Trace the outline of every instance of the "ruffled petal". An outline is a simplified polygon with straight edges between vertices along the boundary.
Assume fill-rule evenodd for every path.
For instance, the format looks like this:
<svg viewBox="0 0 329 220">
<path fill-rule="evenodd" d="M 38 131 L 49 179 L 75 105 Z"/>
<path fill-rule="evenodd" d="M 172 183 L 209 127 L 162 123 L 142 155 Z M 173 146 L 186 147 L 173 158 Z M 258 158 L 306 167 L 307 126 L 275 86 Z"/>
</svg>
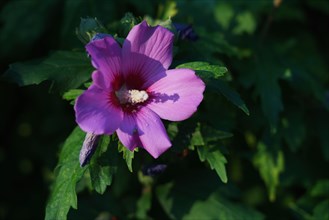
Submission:
<svg viewBox="0 0 329 220">
<path fill-rule="evenodd" d="M 123 118 L 123 113 L 121 108 L 118 104 L 114 93 L 112 93 L 105 91 L 94 85 L 91 85 L 84 93 L 77 98 L 74 109 L 75 109 L 76 121 L 82 130 L 86 132 L 91 133 L 98 135 L 105 134 L 112 134 L 119 126 Z"/>
<path fill-rule="evenodd" d="M 203 94 L 205 87 L 205 85 L 201 79 L 195 75 L 194 71 L 189 69 L 175 69 L 166 71 L 166 77 L 162 78 L 149 87 L 147 91 L 150 95 L 150 101 L 147 106 L 149 108 L 157 114 L 163 119 L 174 121 L 179 121 L 184 120 L 188 118 L 196 111 L 198 106 L 203 98 Z"/>
<path fill-rule="evenodd" d="M 160 118 L 152 111 L 146 107 L 144 107 L 138 111 L 135 118 L 138 129 L 139 138 L 142 144 L 144 149 L 150 153 L 154 158 L 158 158 L 164 151 L 171 147 L 171 143 L 167 134 L 164 126 Z"/>
<path fill-rule="evenodd" d="M 137 131 L 137 127 L 135 119 L 133 115 L 125 113 L 124 116 L 123 120 L 118 130 L 116 131 L 119 139 L 123 145 L 132 151 L 133 150 L 137 147 L 141 145 Z"/>
<path fill-rule="evenodd" d="M 168 69 L 172 61 L 172 53 L 174 34 L 162 26 L 151 27 L 144 21 L 131 29 L 123 45 L 122 52 L 122 56 L 124 61 L 123 66 L 123 72 L 125 75 L 128 86 L 141 88 L 147 87 L 160 78 L 164 76 L 164 71 Z"/>
<path fill-rule="evenodd" d="M 121 64 L 121 49 L 119 45 L 113 37 L 108 36 L 103 38 L 92 41 L 86 45 L 87 51 L 91 57 L 94 67 L 102 73 L 105 81 L 104 84 L 108 86 L 115 82 L 120 78 Z"/>
</svg>

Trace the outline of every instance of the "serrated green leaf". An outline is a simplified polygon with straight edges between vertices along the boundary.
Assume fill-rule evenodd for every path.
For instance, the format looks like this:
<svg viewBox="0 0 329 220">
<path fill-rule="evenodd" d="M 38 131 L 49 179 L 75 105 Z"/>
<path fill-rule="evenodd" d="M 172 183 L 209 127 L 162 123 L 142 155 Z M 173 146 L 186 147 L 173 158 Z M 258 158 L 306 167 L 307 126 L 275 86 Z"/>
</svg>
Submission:
<svg viewBox="0 0 329 220">
<path fill-rule="evenodd" d="M 103 194 L 106 190 L 107 186 L 111 185 L 113 176 L 117 170 L 117 160 L 118 154 L 115 149 L 116 145 L 115 141 L 110 141 L 110 136 L 103 136 L 97 149 L 95 153 L 90 162 L 90 165 L 88 166 L 90 174 L 92 186 L 99 194 Z"/>
<path fill-rule="evenodd" d="M 203 79 L 205 79 L 207 80 L 211 78 L 219 78 L 225 75 L 228 71 L 226 67 L 222 67 L 218 65 L 212 65 L 206 62 L 202 62 L 198 61 L 199 62 L 192 62 L 181 64 L 175 68 L 187 68 L 195 70 L 198 76 L 199 76 Z"/>
<path fill-rule="evenodd" d="M 270 201 L 274 201 L 276 197 L 276 188 L 279 184 L 279 178 L 284 169 L 284 161 L 283 152 L 281 151 L 277 152 L 277 155 L 272 155 L 269 151 L 268 153 L 267 147 L 265 144 L 260 142 L 257 147 L 258 148 L 258 152 L 254 155 L 253 159 L 253 163 L 256 168 L 257 168 L 259 172 L 261 177 L 265 183 L 268 190 L 269 197 Z"/>
<path fill-rule="evenodd" d="M 46 80 L 52 81 L 52 87 L 62 93 L 67 91 L 78 87 L 90 78 L 92 71 L 92 67 L 86 53 L 65 51 L 56 51 L 46 58 L 40 61 L 33 61 L 21 63 L 17 63 L 11 64 L 9 68 L 5 74 L 4 73 L 4 78 L 9 81 L 17 83 L 19 86 L 23 86 L 35 84 L 38 84 Z"/>
<path fill-rule="evenodd" d="M 46 214 L 45 219 L 48 220 L 58 219 L 65 220 L 70 207 L 77 209 L 77 205 L 76 186 L 77 182 L 82 178 L 86 168 L 81 168 L 79 162 L 79 152 L 83 143 L 86 134 L 77 127 L 73 131 L 70 135 L 65 142 L 60 154 L 58 164 L 56 168 L 57 175 L 55 181 L 52 186 L 50 196 L 46 208 Z"/>
<path fill-rule="evenodd" d="M 195 131 L 192 134 L 191 140 L 190 141 L 190 145 L 194 146 L 192 147 L 197 146 L 201 146 L 205 145 L 202 135 L 200 131 L 200 124 L 198 124 L 196 128 L 195 127 Z"/>
<path fill-rule="evenodd" d="M 130 172 L 133 172 L 132 167 L 132 161 L 134 157 L 134 151 L 131 151 L 124 146 L 123 146 L 121 142 L 118 142 L 118 151 L 123 153 L 123 159 L 125 159 L 127 166 Z M 136 149 L 137 151 L 137 148 Z"/>
<path fill-rule="evenodd" d="M 219 149 L 216 149 L 213 147 L 202 146 L 197 148 L 199 156 L 199 157 L 202 162 L 207 161 L 212 169 L 214 169 L 220 178 L 222 182 L 227 183 L 227 176 L 226 172 L 225 165 L 227 162 L 226 158 L 224 156 L 220 151 Z"/>
</svg>

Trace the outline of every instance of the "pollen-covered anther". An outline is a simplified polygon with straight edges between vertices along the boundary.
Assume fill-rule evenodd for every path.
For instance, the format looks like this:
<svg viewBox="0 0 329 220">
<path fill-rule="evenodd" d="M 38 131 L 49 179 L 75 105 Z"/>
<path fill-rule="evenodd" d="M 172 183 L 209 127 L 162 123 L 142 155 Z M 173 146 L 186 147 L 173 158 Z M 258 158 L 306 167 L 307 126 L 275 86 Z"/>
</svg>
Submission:
<svg viewBox="0 0 329 220">
<path fill-rule="evenodd" d="M 134 90 L 129 90 L 121 89 L 120 91 L 116 92 L 116 94 L 121 104 L 136 104 L 145 102 L 149 97 L 147 92 L 143 90 L 138 90 L 132 89 Z"/>
</svg>

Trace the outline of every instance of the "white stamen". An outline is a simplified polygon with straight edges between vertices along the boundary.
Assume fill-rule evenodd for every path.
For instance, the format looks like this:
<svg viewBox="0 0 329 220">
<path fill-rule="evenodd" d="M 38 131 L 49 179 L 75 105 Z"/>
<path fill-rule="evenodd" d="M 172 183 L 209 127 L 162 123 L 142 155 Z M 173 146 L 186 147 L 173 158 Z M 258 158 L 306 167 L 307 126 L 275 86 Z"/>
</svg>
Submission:
<svg viewBox="0 0 329 220">
<path fill-rule="evenodd" d="M 123 87 L 118 91 L 117 90 L 116 94 L 121 104 L 128 104 L 126 103 L 132 104 L 136 104 L 140 103 L 145 102 L 148 98 L 149 97 L 146 91 L 142 90 L 134 90 L 136 89 L 130 90 L 125 90 L 127 89 Z"/>
</svg>

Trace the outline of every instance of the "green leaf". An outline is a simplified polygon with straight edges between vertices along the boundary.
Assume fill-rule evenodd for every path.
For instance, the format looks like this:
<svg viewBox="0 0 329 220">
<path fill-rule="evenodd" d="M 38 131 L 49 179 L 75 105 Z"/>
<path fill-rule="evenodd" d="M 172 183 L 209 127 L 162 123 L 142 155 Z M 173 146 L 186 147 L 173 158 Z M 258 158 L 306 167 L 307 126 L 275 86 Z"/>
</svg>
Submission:
<svg viewBox="0 0 329 220">
<path fill-rule="evenodd" d="M 146 186 L 143 190 L 141 197 L 138 199 L 137 203 L 136 218 L 139 219 L 143 220 L 148 219 L 147 211 L 148 212 L 151 208 L 152 204 L 152 190 L 150 186 Z"/>
<path fill-rule="evenodd" d="M 197 172 L 193 171 L 193 173 L 188 175 L 185 172 L 181 177 L 176 179 L 175 182 L 171 182 L 161 185 L 156 188 L 156 195 L 160 204 L 171 219 L 180 219 L 184 220 L 193 219 L 208 219 L 231 220 L 239 219 L 246 220 L 259 220 L 264 219 L 263 215 L 255 210 L 249 208 L 240 204 L 232 202 L 224 197 L 218 183 L 216 183 L 216 177 L 211 176 L 205 172 Z M 228 190 L 226 186 L 225 190 Z"/>
<path fill-rule="evenodd" d="M 69 90 L 70 91 L 64 93 L 62 97 L 63 97 L 63 99 L 70 101 L 71 101 L 71 104 L 74 104 L 74 100 L 84 92 L 84 90 L 78 89 L 73 89 Z"/>
<path fill-rule="evenodd" d="M 126 37 L 131 29 L 137 24 L 138 24 L 138 21 L 133 14 L 128 12 L 124 16 L 120 21 L 121 25 L 120 26 L 120 30 L 122 33 L 122 37 Z"/>
<path fill-rule="evenodd" d="M 290 109 L 291 113 L 289 114 L 287 118 L 285 118 L 285 117 L 281 119 L 281 123 L 283 128 L 283 137 L 292 151 L 295 152 L 299 149 L 304 142 L 306 135 L 306 130 L 305 123 L 303 123 L 303 115 L 302 115 L 298 113 L 298 109 L 297 108 L 295 109 Z"/>
<path fill-rule="evenodd" d="M 238 93 L 233 90 L 223 81 L 219 79 L 221 77 L 225 75 L 228 71 L 226 67 L 221 67 L 217 65 L 210 65 L 209 63 L 205 62 L 191 62 L 189 63 L 185 63 L 178 66 L 175 68 L 189 68 L 195 70 L 198 76 L 199 76 L 206 82 L 207 86 L 208 87 L 219 93 L 223 95 L 230 101 L 235 105 L 245 112 L 248 116 L 249 115 L 249 111 L 247 107 L 243 101 L 240 97 Z"/>
<path fill-rule="evenodd" d="M 40 61 L 33 61 L 21 63 L 15 63 L 10 65 L 9 70 L 4 74 L 4 78 L 9 81 L 17 83 L 19 86 L 23 86 L 35 84 L 39 84 L 44 81 L 48 80 L 52 81 L 51 89 L 53 86 L 57 90 L 62 93 L 67 91 L 71 89 L 77 88 L 90 78 L 92 71 L 92 67 L 86 53 L 79 52 L 61 51 L 56 51 L 46 58 Z"/>
<path fill-rule="evenodd" d="M 197 148 L 199 156 L 199 157 L 202 162 L 207 161 L 212 169 L 215 169 L 216 172 L 220 178 L 222 182 L 227 183 L 227 181 L 228 181 L 226 172 L 225 165 L 227 162 L 226 158 L 224 156 L 220 151 L 220 150 L 213 147 L 201 146 Z"/>
<path fill-rule="evenodd" d="M 121 142 L 118 142 L 118 151 L 123 153 L 123 159 L 125 159 L 127 166 L 130 172 L 133 172 L 132 167 L 132 161 L 134 157 L 134 151 L 131 151 L 124 146 L 123 146 Z M 137 151 L 137 148 L 136 149 Z"/>
<path fill-rule="evenodd" d="M 274 74 L 264 75 L 263 73 L 259 73 L 256 88 L 257 91 L 260 96 L 262 109 L 269 122 L 271 126 L 275 128 L 277 124 L 279 118 L 279 114 L 283 109 L 283 105 L 281 97 L 281 89 L 278 83 L 278 78 Z"/>
<path fill-rule="evenodd" d="M 205 145 L 202 135 L 200 131 L 200 125 L 198 122 L 198 124 L 195 129 L 195 130 L 192 134 L 191 141 L 190 139 L 190 144 L 194 150 L 194 146 L 201 146 Z"/>
<path fill-rule="evenodd" d="M 215 129 L 209 126 L 203 125 L 201 129 L 202 135 L 203 133 L 203 138 L 207 143 L 215 141 L 217 141 L 228 138 L 232 137 L 233 135 L 232 133 Z"/>
<path fill-rule="evenodd" d="M 76 33 L 78 37 L 81 41 L 82 43 L 86 44 L 91 41 L 92 38 L 98 33 L 107 33 L 107 31 L 106 29 L 97 18 L 81 18 L 80 24 L 79 28 L 76 29 Z"/>
<path fill-rule="evenodd" d="M 50 196 L 46 208 L 46 214 L 45 219 L 48 220 L 58 219 L 65 220 L 70 207 L 77 209 L 77 205 L 76 186 L 79 180 L 82 178 L 86 168 L 81 168 L 79 164 L 79 152 L 83 143 L 86 134 L 77 127 L 73 131 L 70 135 L 65 142 L 60 154 L 58 164 L 55 171 L 57 173 L 55 181 L 52 186 Z"/>
<path fill-rule="evenodd" d="M 329 199 L 327 199 L 323 201 L 316 205 L 313 211 L 313 219 L 316 220 L 320 220 L 318 219 L 325 220 L 329 220 L 329 210 L 328 212 L 329 204 Z"/>
<path fill-rule="evenodd" d="M 178 10 L 177 7 L 177 3 L 174 1 L 166 1 L 164 5 L 160 4 L 159 7 L 158 16 L 161 20 L 165 20 L 169 19 L 173 17 L 177 14 Z"/>
<path fill-rule="evenodd" d="M 279 184 L 279 181 L 280 173 L 282 173 L 284 169 L 284 159 L 283 152 L 281 151 L 277 152 L 277 155 L 273 155 L 269 152 L 268 151 L 267 147 L 264 143 L 260 142 L 257 147 L 259 151 L 255 154 L 253 158 L 253 162 L 254 166 L 258 169 L 261 176 L 267 187 L 270 201 L 274 201 L 276 196 L 276 188 Z"/>
<path fill-rule="evenodd" d="M 200 76 L 202 79 L 219 78 L 225 75 L 228 71 L 226 67 L 222 67 L 217 65 L 212 65 L 206 62 L 202 62 L 198 61 L 196 62 L 192 62 L 181 64 L 175 68 L 187 68 L 195 70 L 198 76 Z"/>
<path fill-rule="evenodd" d="M 223 29 L 227 30 L 228 29 L 232 19 L 234 16 L 234 10 L 230 4 L 224 3 L 220 2 L 222 3 L 217 4 L 217 5 L 214 12 L 215 19 L 223 28 Z"/>
<path fill-rule="evenodd" d="M 325 196 L 329 196 L 329 179 L 324 179 L 326 180 L 319 180 L 316 184 L 311 190 L 310 195 L 314 197 Z"/>
<path fill-rule="evenodd" d="M 90 162 L 90 165 L 88 166 L 90 174 L 92 186 L 99 194 L 103 194 L 108 186 L 111 185 L 113 177 L 117 170 L 117 160 L 118 154 L 115 148 L 116 143 L 112 140 L 110 143 L 110 136 L 103 136 L 97 149 L 95 153 Z"/>
<path fill-rule="evenodd" d="M 238 14 L 236 18 L 237 24 L 233 30 L 232 32 L 235 34 L 241 34 L 246 33 L 251 34 L 255 31 L 256 27 L 257 26 L 256 21 L 252 13 L 248 11 Z"/>
<path fill-rule="evenodd" d="M 171 140 L 175 138 L 177 135 L 179 131 L 178 127 L 176 122 L 172 122 L 168 124 L 167 131 L 168 135 Z"/>
<path fill-rule="evenodd" d="M 208 86 L 213 89 L 218 93 L 222 94 L 223 95 L 231 102 L 243 111 L 245 114 L 250 115 L 249 110 L 244 102 L 241 98 L 239 94 L 235 91 L 230 88 L 227 84 L 227 83 L 221 80 L 212 80 L 208 82 L 207 85 Z"/>
</svg>

